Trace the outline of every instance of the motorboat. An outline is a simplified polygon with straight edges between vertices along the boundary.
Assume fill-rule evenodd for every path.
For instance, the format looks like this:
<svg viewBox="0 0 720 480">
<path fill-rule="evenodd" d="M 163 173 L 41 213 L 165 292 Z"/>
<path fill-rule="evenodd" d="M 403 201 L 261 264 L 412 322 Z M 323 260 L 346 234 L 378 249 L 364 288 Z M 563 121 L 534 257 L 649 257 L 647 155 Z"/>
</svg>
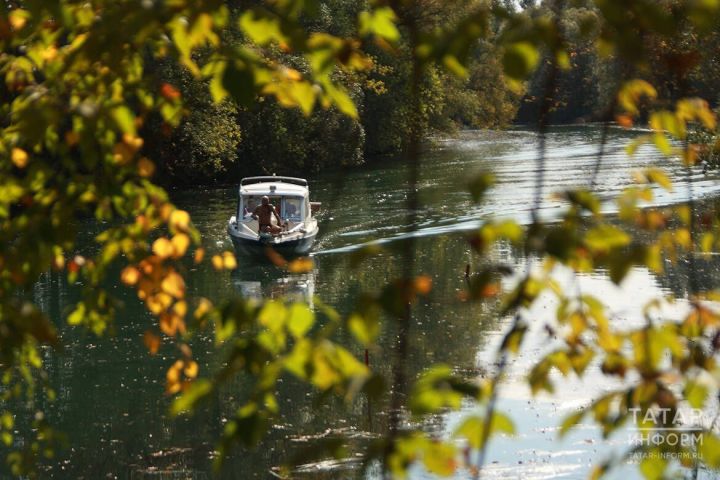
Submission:
<svg viewBox="0 0 720 480">
<path fill-rule="evenodd" d="M 321 205 L 317 202 L 310 202 L 308 184 L 307 180 L 299 178 L 276 176 L 244 177 L 240 183 L 236 213 L 229 220 L 227 229 L 236 251 L 241 254 L 263 253 L 268 247 L 285 256 L 305 255 L 309 252 L 318 233 L 318 222 L 312 212 Z M 264 196 L 269 197 L 269 202 L 274 208 L 280 218 L 280 223 L 275 215 L 271 215 L 271 227 L 261 231 L 256 212 Z"/>
</svg>

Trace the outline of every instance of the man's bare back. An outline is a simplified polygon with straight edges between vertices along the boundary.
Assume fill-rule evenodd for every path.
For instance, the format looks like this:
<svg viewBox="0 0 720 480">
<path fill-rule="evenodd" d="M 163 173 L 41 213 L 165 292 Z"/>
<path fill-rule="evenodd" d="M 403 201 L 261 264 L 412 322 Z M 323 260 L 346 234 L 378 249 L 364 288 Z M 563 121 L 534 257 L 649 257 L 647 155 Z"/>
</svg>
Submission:
<svg viewBox="0 0 720 480">
<path fill-rule="evenodd" d="M 257 206 L 253 213 L 254 218 L 258 219 L 259 229 L 260 232 L 268 232 L 274 234 L 281 232 L 282 228 L 279 226 L 272 225 L 272 215 L 276 217 L 278 225 L 282 222 L 275 208 L 269 201 L 268 197 L 263 197 L 261 205 Z"/>
</svg>

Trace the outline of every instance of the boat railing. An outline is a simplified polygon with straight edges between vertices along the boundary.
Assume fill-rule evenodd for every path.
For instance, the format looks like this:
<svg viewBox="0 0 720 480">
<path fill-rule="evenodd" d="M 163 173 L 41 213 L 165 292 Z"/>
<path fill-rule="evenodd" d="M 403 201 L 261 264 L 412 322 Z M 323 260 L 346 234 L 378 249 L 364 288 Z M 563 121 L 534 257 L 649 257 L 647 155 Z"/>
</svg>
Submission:
<svg viewBox="0 0 720 480">
<path fill-rule="evenodd" d="M 276 182 L 287 183 L 293 184 L 306 187 L 308 186 L 307 180 L 299 178 L 294 177 L 274 176 L 257 176 L 255 177 L 246 177 L 241 180 L 240 185 L 242 186 L 260 183 Z"/>
</svg>

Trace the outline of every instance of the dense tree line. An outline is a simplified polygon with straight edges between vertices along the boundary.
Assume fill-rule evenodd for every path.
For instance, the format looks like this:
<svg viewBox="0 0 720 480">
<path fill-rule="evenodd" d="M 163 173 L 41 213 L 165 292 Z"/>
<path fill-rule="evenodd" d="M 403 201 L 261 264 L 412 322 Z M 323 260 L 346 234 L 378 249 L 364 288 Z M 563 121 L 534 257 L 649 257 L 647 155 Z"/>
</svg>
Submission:
<svg viewBox="0 0 720 480">
<path fill-rule="evenodd" d="M 360 113 L 357 119 L 348 118 L 336 108 L 314 110 L 307 119 L 300 110 L 286 109 L 273 98 L 241 105 L 233 99 L 215 105 L 205 83 L 192 75 L 172 59 L 154 67 L 158 83 L 171 83 L 185 97 L 187 114 L 178 129 L 163 128 L 163 119 L 146 123 L 145 133 L 161 131 L 163 135 L 147 135 L 154 140 L 145 147 L 149 156 L 159 160 L 158 181 L 167 185 L 232 182 L 243 176 L 263 173 L 302 174 L 339 166 L 353 166 L 398 154 L 409 134 L 410 118 L 408 88 L 412 57 L 406 42 L 391 48 L 371 44 L 364 46 L 373 61 L 371 69 L 337 79 L 346 86 Z M 590 0 L 569 1 L 561 13 L 561 33 L 569 55 L 557 62 L 543 52 L 537 68 L 524 86 L 508 84 L 503 73 L 502 27 L 491 25 L 489 35 L 473 44 L 466 78 L 460 78 L 435 65 L 426 69 L 421 88 L 423 121 L 426 131 L 446 133 L 461 128 L 505 128 L 513 123 L 532 124 L 538 120 L 543 98 L 551 99 L 547 113 L 549 124 L 612 120 L 616 116 L 615 98 L 624 78 L 645 78 L 659 89 L 659 97 L 670 103 L 687 95 L 717 100 L 720 71 L 714 56 L 720 39 L 716 33 L 698 35 L 697 26 L 688 24 L 681 35 L 669 39 L 660 35 L 641 36 L 642 52 L 650 52 L 641 62 L 632 64 L 618 59 L 610 48 L 606 53 L 595 47 L 607 32 L 600 31 L 598 9 Z M 319 10 L 303 20 L 308 30 L 343 36 L 357 35 L 356 18 L 364 3 L 347 0 L 322 1 Z M 453 0 L 452 5 L 436 0 L 423 0 L 413 13 L 425 32 L 443 28 L 472 7 L 476 1 Z M 496 0 L 502 7 L 523 9 L 536 19 L 551 16 L 546 2 L 526 0 L 517 5 Z M 290 52 L 268 49 L 261 54 L 294 66 L 300 73 L 309 70 L 306 61 Z M 225 34 L 238 43 L 248 43 L 233 21 Z M 707 131 L 697 138 L 712 144 L 717 137 Z M 237 12 L 249 2 L 227 2 Z M 552 82 L 548 84 L 548 70 L 558 67 Z M 672 13 L 674 2 L 668 1 L 665 7 Z"/>
<path fill-rule="evenodd" d="M 193 78 L 178 62 L 155 66 L 158 83 L 166 82 L 176 86 L 185 98 L 189 114 L 177 129 L 160 136 L 146 147 L 149 155 L 160 160 L 158 180 L 163 183 L 179 185 L 234 181 L 245 175 L 268 173 L 302 174 L 330 167 L 359 165 L 368 160 L 400 153 L 410 127 L 410 92 L 408 88 L 411 65 L 410 48 L 402 42 L 392 49 L 381 45 L 366 45 L 374 65 L 368 71 L 340 79 L 349 91 L 358 108 L 359 118 L 352 120 L 335 108 L 315 111 L 306 119 L 301 111 L 284 108 L 274 99 L 260 99 L 245 106 L 229 100 L 218 106 L 213 103 L 206 84 Z M 499 50 L 489 38 L 478 43 L 471 54 L 473 59 L 466 79 L 459 79 L 438 66 L 431 67 L 422 82 L 423 121 L 427 130 L 446 132 L 459 128 L 497 128 L 509 125 L 516 114 L 520 97 L 505 85 Z M 364 3 L 347 0 L 323 1 L 317 14 L 304 20 L 309 30 L 347 36 L 357 35 L 356 18 Z M 466 0 L 453 0 L 451 7 L 437 0 L 426 0 L 411 14 L 416 15 L 424 30 L 439 28 L 448 23 L 447 11 L 459 18 L 473 3 Z M 303 60 L 287 52 L 262 51 L 265 56 L 276 56 L 303 73 L 308 70 Z M 149 122 L 145 128 L 150 132 L 164 131 L 159 117 L 157 122 Z M 230 31 L 226 34 L 241 43 L 246 41 L 239 31 Z M 236 10 L 242 7 L 231 3 Z"/>
<path fill-rule="evenodd" d="M 686 22 L 678 28 L 679 35 L 669 36 L 658 33 L 636 33 L 635 53 L 630 52 L 635 61 L 621 60 L 608 43 L 607 49 L 597 48 L 611 33 L 600 29 L 598 9 L 591 0 L 570 1 L 561 13 L 561 29 L 570 56 L 561 62 L 553 82 L 548 84 L 548 70 L 551 58 L 546 54 L 529 82 L 515 121 L 522 124 L 531 124 L 537 121 L 542 98 L 552 98 L 547 117 L 550 123 L 567 123 L 612 120 L 619 111 L 615 104 L 618 90 L 624 81 L 631 78 L 642 78 L 658 88 L 658 98 L 667 106 L 684 97 L 696 96 L 715 103 L 719 100 L 720 70 L 716 55 L 720 40 L 717 31 L 708 26 Z M 549 16 L 550 12 L 546 2 L 531 0 L 520 3 L 536 17 Z M 675 16 L 682 3 L 673 0 L 660 2 L 669 19 Z"/>
</svg>

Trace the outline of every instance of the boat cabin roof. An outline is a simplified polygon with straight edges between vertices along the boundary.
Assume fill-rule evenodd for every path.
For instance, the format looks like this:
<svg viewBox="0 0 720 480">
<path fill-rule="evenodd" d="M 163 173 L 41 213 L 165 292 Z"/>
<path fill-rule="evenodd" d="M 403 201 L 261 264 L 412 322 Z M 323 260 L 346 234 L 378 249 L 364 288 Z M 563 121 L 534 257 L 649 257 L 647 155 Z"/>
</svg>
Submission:
<svg viewBox="0 0 720 480">
<path fill-rule="evenodd" d="M 250 195 L 287 196 L 296 196 L 307 197 L 308 193 L 307 182 L 302 179 L 297 179 L 290 177 L 252 177 L 241 180 L 240 195 Z"/>
</svg>

